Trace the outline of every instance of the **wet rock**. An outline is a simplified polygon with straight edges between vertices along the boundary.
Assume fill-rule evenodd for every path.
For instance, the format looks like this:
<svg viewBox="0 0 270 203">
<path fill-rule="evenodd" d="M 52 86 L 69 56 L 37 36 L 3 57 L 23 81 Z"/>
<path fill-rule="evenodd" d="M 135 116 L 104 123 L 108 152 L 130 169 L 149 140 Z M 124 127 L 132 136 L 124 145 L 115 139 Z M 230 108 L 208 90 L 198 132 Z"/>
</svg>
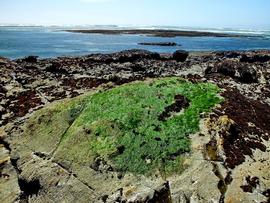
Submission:
<svg viewBox="0 0 270 203">
<path fill-rule="evenodd" d="M 62 68 L 62 64 L 59 62 L 53 62 L 50 66 L 46 68 L 47 71 L 52 73 L 67 74 L 67 71 L 66 70 Z"/>
<path fill-rule="evenodd" d="M 177 50 L 179 51 L 175 51 L 173 54 L 173 59 L 179 62 L 184 62 L 187 58 L 189 55 L 190 54 L 186 51 L 182 50 Z"/>
<path fill-rule="evenodd" d="M 225 160 L 226 164 L 229 168 L 233 169 L 237 166 L 245 162 L 247 156 L 252 157 L 253 155 L 253 150 L 256 149 L 266 153 L 266 147 L 263 141 L 264 139 L 268 140 L 269 136 L 270 128 L 267 123 L 270 121 L 270 110 L 269 106 L 258 101 L 252 100 L 245 97 L 236 90 L 228 90 L 222 94 L 226 99 L 221 108 L 224 109 L 224 113 L 229 117 L 231 121 L 226 125 L 226 130 L 221 133 L 223 146 L 225 155 L 226 156 Z M 248 125 L 253 122 L 253 127 Z M 222 113 L 219 114 L 223 117 Z M 265 134 L 265 136 L 261 135 Z"/>
<path fill-rule="evenodd" d="M 144 50 L 139 50 L 133 49 L 135 50 L 130 50 L 119 52 L 117 55 L 116 60 L 120 62 L 121 63 L 128 62 L 132 62 L 141 59 L 149 59 L 156 60 L 160 59 L 160 55 L 157 53 L 152 52 Z"/>
<path fill-rule="evenodd" d="M 242 82 L 249 83 L 254 83 L 258 82 L 258 76 L 257 72 L 253 67 L 247 66 L 243 66 L 238 69 L 240 75 L 240 79 Z"/>
<path fill-rule="evenodd" d="M 219 73 L 225 76 L 228 76 L 232 78 L 236 78 L 236 74 L 239 69 L 243 70 L 242 69 L 244 66 L 244 68 L 247 67 L 237 61 L 230 59 L 224 59 L 224 60 L 220 62 L 216 62 L 215 64 L 210 64 L 205 71 L 205 74 L 208 74 Z"/>
<path fill-rule="evenodd" d="M 113 62 L 114 60 L 110 55 L 106 54 L 94 54 L 87 56 L 87 57 L 85 61 L 87 63 L 102 63 L 109 64 Z"/>
<path fill-rule="evenodd" d="M 240 63 L 241 62 L 256 63 L 254 62 L 264 63 L 270 61 L 270 56 L 268 55 L 259 55 L 257 54 L 249 56 L 245 54 L 244 53 L 240 59 Z"/>
<path fill-rule="evenodd" d="M 23 62 L 32 63 L 37 63 L 38 61 L 38 56 L 29 56 L 22 59 Z"/>
<path fill-rule="evenodd" d="M 144 71 L 145 69 L 145 67 L 144 67 L 139 64 L 132 64 L 131 67 L 132 71 L 135 72 Z"/>
<path fill-rule="evenodd" d="M 231 52 L 227 52 L 225 55 L 226 58 L 236 58 L 240 56 L 240 53 L 232 51 Z"/>
<path fill-rule="evenodd" d="M 228 59 L 234 58 L 238 58 L 240 55 L 240 53 L 235 51 L 225 51 L 223 52 L 217 52 L 216 55 L 218 58 L 230 58 Z"/>
<path fill-rule="evenodd" d="M 233 61 L 225 60 L 227 61 L 222 62 L 217 64 L 217 72 L 227 76 L 234 77 L 236 72 L 236 68 L 237 66 L 235 62 Z"/>
<path fill-rule="evenodd" d="M 97 54 L 89 55 L 86 60 L 89 63 L 93 62 L 100 63 L 104 63 L 109 64 L 114 62 L 115 63 L 120 63 L 133 62 L 137 60 L 158 60 L 161 58 L 159 54 L 159 53 L 152 52 L 145 50 L 137 49 L 133 49 L 131 50 L 127 50 L 116 53 L 110 54 Z"/>
<path fill-rule="evenodd" d="M 7 147 L 0 145 L 4 152 L 0 151 L 1 166 L 0 191 L 0 202 L 14 202 L 23 198 L 28 201 L 37 203 L 47 201 L 62 202 L 108 202 L 125 201 L 136 202 L 140 200 L 154 202 L 158 199 L 167 202 L 169 191 L 173 202 L 206 202 L 210 200 L 214 202 L 249 202 L 253 201 L 266 202 L 269 198 L 269 138 L 270 130 L 269 85 L 270 73 L 268 57 L 254 57 L 255 55 L 262 56 L 270 56 L 270 51 L 206 53 L 191 53 L 187 61 L 180 63 L 170 54 L 160 54 L 141 50 L 130 50 L 111 54 L 93 54 L 88 56 L 74 57 L 63 57 L 55 59 L 42 59 L 34 63 L 18 60 L 13 61 L 0 57 L 0 127 L 9 127 L 9 136 L 14 140 L 9 150 L 18 155 L 15 161 L 11 159 Z M 81 155 L 85 160 L 85 165 L 78 165 L 75 160 L 65 162 L 58 152 L 53 160 L 47 158 L 56 147 L 62 135 L 68 128 L 71 120 L 60 121 L 53 136 L 40 138 L 37 143 L 33 144 L 33 139 L 25 140 L 25 136 L 21 136 L 20 129 L 25 123 L 25 119 L 44 104 L 48 105 L 52 101 L 80 95 L 94 89 L 109 88 L 136 80 L 142 80 L 148 77 L 164 77 L 177 75 L 195 83 L 200 82 L 214 82 L 222 88 L 221 96 L 225 99 L 220 107 L 211 114 L 211 118 L 228 115 L 217 128 L 202 125 L 200 134 L 204 136 L 191 136 L 192 152 L 184 160 L 185 171 L 180 174 L 174 174 L 166 178 L 169 182 L 170 188 L 163 190 L 164 179 L 157 173 L 154 177 L 136 176 L 115 170 L 113 164 L 107 160 L 94 158 L 88 160 L 89 156 Z M 246 179 L 250 175 L 251 186 L 253 177 L 259 177 L 260 184 L 251 188 Z M 167 116 L 184 108 L 172 105 Z M 50 112 L 45 112 L 44 118 L 50 126 Z M 28 126 L 28 135 L 32 135 L 35 131 L 34 127 Z M 213 169 L 212 161 L 218 165 L 218 172 Z M 154 126 L 157 133 L 163 129 L 158 126 Z M 203 75 L 206 67 L 211 67 L 205 72 L 214 73 Z M 18 159 L 18 171 L 13 168 Z M 39 190 L 26 189 L 33 185 Z M 179 97 L 167 105 L 177 101 L 184 100 Z M 23 143 L 32 144 L 30 148 L 26 148 Z M 239 61 L 241 54 L 246 55 L 247 59 L 243 58 Z M 162 137 L 154 136 L 154 140 L 159 141 Z M 124 150 L 119 147 L 116 153 L 120 153 Z M 260 75 L 260 84 L 255 82 Z M 265 78 L 265 83 L 261 83 L 261 78 Z M 55 115 L 65 119 L 65 115 Z M 29 194 L 24 197 L 20 193 Z M 206 149 L 208 154 L 202 154 Z M 20 180 L 21 190 L 17 176 Z M 246 193 L 243 189 L 251 191 Z M 40 122 L 38 117 L 35 121 Z M 79 138 L 84 139 L 86 135 Z"/>
<path fill-rule="evenodd" d="M 162 42 L 158 43 L 154 42 L 146 42 L 142 43 L 139 43 L 139 45 L 152 46 L 179 46 L 177 43 L 173 42 Z"/>
<path fill-rule="evenodd" d="M 10 102 L 9 101 L 9 106 L 11 109 L 11 110 L 13 113 L 12 117 L 22 117 L 26 115 L 29 111 L 30 110 L 37 107 L 41 107 L 41 106 L 43 103 L 38 95 L 36 91 L 29 90 L 27 91 L 21 92 L 15 95 L 9 96 L 8 98 Z"/>
</svg>

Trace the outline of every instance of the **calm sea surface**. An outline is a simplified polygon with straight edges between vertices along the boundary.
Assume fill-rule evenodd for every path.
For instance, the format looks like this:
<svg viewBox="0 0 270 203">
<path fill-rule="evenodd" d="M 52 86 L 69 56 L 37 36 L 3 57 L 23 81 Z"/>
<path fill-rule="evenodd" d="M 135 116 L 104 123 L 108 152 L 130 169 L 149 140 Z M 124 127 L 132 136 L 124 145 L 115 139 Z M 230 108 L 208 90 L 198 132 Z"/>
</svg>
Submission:
<svg viewBox="0 0 270 203">
<path fill-rule="evenodd" d="M 23 57 L 30 55 L 36 55 L 42 58 L 78 55 L 84 55 L 94 53 L 109 53 L 129 49 L 145 49 L 162 53 L 167 53 L 172 52 L 178 49 L 182 49 L 190 51 L 209 51 L 234 50 L 270 49 L 270 33 L 265 31 L 265 32 L 256 33 L 257 37 L 229 38 L 205 37 L 180 37 L 170 38 L 152 37 L 140 35 L 113 35 L 91 34 L 69 33 L 70 32 L 60 31 L 63 29 L 47 27 L 2 27 L 0 29 L 0 56 L 8 57 L 13 59 Z M 182 45 L 175 47 L 142 46 L 137 44 L 142 42 L 175 42 Z"/>
</svg>

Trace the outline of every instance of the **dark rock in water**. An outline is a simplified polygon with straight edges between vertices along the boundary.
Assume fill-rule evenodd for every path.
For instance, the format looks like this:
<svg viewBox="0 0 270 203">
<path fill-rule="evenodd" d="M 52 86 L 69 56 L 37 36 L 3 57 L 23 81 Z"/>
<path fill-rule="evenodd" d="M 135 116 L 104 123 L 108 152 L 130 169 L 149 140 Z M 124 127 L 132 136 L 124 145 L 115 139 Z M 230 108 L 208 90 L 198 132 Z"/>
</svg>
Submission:
<svg viewBox="0 0 270 203">
<path fill-rule="evenodd" d="M 268 55 L 256 55 L 248 56 L 244 54 L 240 59 L 240 62 L 245 62 L 252 63 L 259 62 L 264 63 L 270 61 L 270 56 Z"/>
<path fill-rule="evenodd" d="M 173 55 L 173 59 L 179 62 L 184 62 L 187 58 L 189 54 L 187 51 L 182 50 L 178 50 L 174 52 Z"/>
<path fill-rule="evenodd" d="M 240 79 L 242 82 L 249 83 L 254 83 L 258 82 L 258 76 L 257 72 L 253 67 L 243 66 L 238 69 L 240 75 Z"/>
<path fill-rule="evenodd" d="M 172 42 L 161 42 L 157 43 L 153 42 L 146 42 L 142 43 L 139 43 L 139 45 L 154 46 L 181 46 L 177 44 L 178 43 Z"/>
<path fill-rule="evenodd" d="M 37 63 L 38 59 L 38 56 L 29 56 L 22 59 L 23 62 L 32 63 Z"/>
</svg>

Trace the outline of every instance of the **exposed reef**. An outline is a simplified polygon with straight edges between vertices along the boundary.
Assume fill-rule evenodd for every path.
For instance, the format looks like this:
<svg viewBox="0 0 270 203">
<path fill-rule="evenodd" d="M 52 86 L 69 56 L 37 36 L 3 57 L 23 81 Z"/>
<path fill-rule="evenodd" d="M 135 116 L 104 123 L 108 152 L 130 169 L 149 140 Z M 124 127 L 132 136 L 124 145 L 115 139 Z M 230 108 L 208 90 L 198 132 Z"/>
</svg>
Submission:
<svg viewBox="0 0 270 203">
<path fill-rule="evenodd" d="M 150 46 L 182 46 L 174 42 L 142 42 L 144 43 L 139 43 L 139 45 Z"/>
<path fill-rule="evenodd" d="M 14 60 L 0 57 L 0 202 L 158 202 L 222 202 L 269 202 L 270 178 L 270 142 L 270 51 L 223 52 L 203 53 L 190 53 L 180 50 L 172 54 L 160 54 L 142 50 L 128 50 L 117 53 L 107 54 L 94 54 L 78 57 L 62 57 L 54 59 L 40 59 L 35 56 Z M 183 122 L 181 126 L 188 126 L 189 132 L 185 131 L 177 125 L 171 129 L 172 119 L 182 117 L 189 118 L 188 110 L 194 108 L 188 123 Z M 118 108 L 124 97 L 131 98 L 136 95 L 130 102 L 133 111 Z M 122 97 L 112 97 L 111 93 L 125 87 L 133 91 L 123 91 Z M 188 144 L 181 151 L 175 143 L 184 143 L 186 139 Z M 132 140 L 121 138 L 122 129 L 126 129 L 127 135 Z M 134 159 L 138 154 L 138 159 L 124 162 L 132 152 Z M 143 119 L 152 117 L 156 120 L 152 123 Z M 133 84 L 141 84 L 143 88 L 134 88 Z M 190 126 L 194 118 L 197 114 L 195 125 Z M 205 87 L 202 92 L 193 87 Z M 166 84 L 152 81 L 167 80 Z M 218 91 L 212 91 L 211 86 L 218 87 Z M 146 140 L 141 140 L 145 134 L 149 135 Z M 182 135 L 184 131 L 186 137 L 167 135 Z M 153 109 L 147 102 L 155 104 Z M 206 108 L 205 104 L 210 104 L 211 109 Z M 182 84 L 187 84 L 182 92 Z M 91 115 L 85 113 L 87 108 L 87 112 L 95 113 Z M 137 95 L 144 95 L 139 100 Z M 144 149 L 137 153 L 137 148 Z M 113 113 L 116 107 L 117 116 Z M 164 150 L 159 151 L 161 144 Z M 99 92 L 102 96 L 94 96 Z M 166 134 L 168 128 L 171 132 Z M 153 145 L 149 145 L 149 139 Z M 151 173 L 146 173 L 150 169 Z"/>
<path fill-rule="evenodd" d="M 176 37 L 180 36 L 189 37 L 244 37 L 248 35 L 232 34 L 221 33 L 211 32 L 189 31 L 173 30 L 169 30 L 149 29 L 115 29 L 117 30 L 109 29 L 110 30 L 103 29 L 99 29 L 79 30 L 74 29 L 72 30 L 67 30 L 65 31 L 78 33 L 95 34 L 103 34 L 118 35 L 122 34 L 137 35 L 145 35 L 157 37 Z"/>
</svg>

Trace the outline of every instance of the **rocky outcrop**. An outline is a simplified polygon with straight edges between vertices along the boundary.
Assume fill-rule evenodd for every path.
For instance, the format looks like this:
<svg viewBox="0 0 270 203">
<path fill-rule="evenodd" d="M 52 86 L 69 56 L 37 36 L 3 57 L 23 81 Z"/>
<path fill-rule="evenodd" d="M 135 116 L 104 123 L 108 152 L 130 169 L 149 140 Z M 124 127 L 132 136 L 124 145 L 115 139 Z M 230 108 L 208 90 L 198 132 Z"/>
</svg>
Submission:
<svg viewBox="0 0 270 203">
<path fill-rule="evenodd" d="M 236 62 L 231 60 L 225 60 L 221 62 L 218 62 L 214 65 L 210 67 L 208 67 L 205 71 L 206 74 L 215 73 L 219 73 L 226 76 L 235 77 L 235 75 L 239 65 L 240 64 Z"/>
<path fill-rule="evenodd" d="M 3 202 L 16 202 L 19 198 L 21 194 L 21 190 L 20 190 L 16 168 L 13 165 L 10 152 L 11 152 L 11 150 L 9 144 L 5 141 L 4 141 L 6 134 L 0 127 L 0 186 L 1 184 L 0 190 L 1 194 L 0 197 L 0 201 Z"/>
<path fill-rule="evenodd" d="M 153 60 L 158 60 L 160 59 L 160 55 L 157 53 L 152 52 L 144 50 L 139 50 L 133 49 L 135 50 L 130 50 L 122 51 L 118 53 L 114 54 L 102 55 L 104 54 L 94 54 L 87 57 L 87 61 L 90 62 L 109 63 L 115 62 L 115 63 L 119 62 L 120 63 L 130 62 L 131 63 L 137 60 L 148 60 L 146 59 Z"/>
<path fill-rule="evenodd" d="M 160 43 L 156 42 L 142 42 L 144 43 L 139 43 L 139 45 L 152 46 L 181 46 L 177 44 L 178 43 L 172 42 L 158 42 Z"/>
<path fill-rule="evenodd" d="M 238 69 L 240 76 L 240 80 L 246 83 L 254 83 L 258 82 L 258 75 L 256 70 L 255 69 L 255 68 L 249 66 L 245 67 L 243 66 Z"/>
<path fill-rule="evenodd" d="M 270 73 L 269 51 L 201 53 L 181 53 L 177 56 L 170 54 L 165 55 L 141 50 L 129 50 L 118 53 L 110 54 L 96 54 L 79 57 L 64 57 L 53 59 L 43 59 L 11 60 L 4 58 L 0 58 L 0 158 L 0 202 L 14 202 L 18 201 L 41 202 L 152 202 L 216 202 L 269 202 L 270 179 L 269 174 L 269 145 Z M 57 133 L 49 139 L 45 137 L 37 143 L 42 150 L 26 147 L 23 135 L 25 121 L 32 117 L 34 112 L 43 107 L 50 108 L 50 103 L 87 94 L 94 90 L 107 89 L 132 81 L 165 76 L 179 76 L 195 83 L 202 82 L 209 82 L 214 83 L 222 89 L 221 95 L 225 101 L 208 116 L 202 115 L 200 131 L 194 135 L 189 135 L 192 144 L 191 153 L 186 154 L 184 162 L 185 169 L 182 173 L 169 175 L 165 177 L 157 173 L 153 176 L 136 176 L 113 170 L 110 163 L 101 159 L 96 159 L 94 164 L 72 165 L 60 156 L 56 157 L 50 155 L 59 142 Z M 65 114 L 61 115 L 54 113 L 47 112 L 46 116 L 35 120 L 36 123 L 43 122 L 49 123 L 52 115 L 67 118 L 66 122 L 62 122 L 56 130 L 60 134 L 70 126 L 72 119 Z M 171 115 L 170 110 L 180 111 L 186 107 L 192 105 L 187 99 L 180 96 L 168 103 L 168 111 L 164 119 Z M 68 100 L 64 100 L 59 107 L 63 107 Z M 50 148 L 46 148 L 44 143 L 50 143 Z"/>
<path fill-rule="evenodd" d="M 23 62 L 32 63 L 37 63 L 38 60 L 38 56 L 29 56 L 27 57 L 26 57 L 20 60 Z"/>
<path fill-rule="evenodd" d="M 259 75 L 256 69 L 250 65 L 248 64 L 240 63 L 237 61 L 229 59 L 227 59 L 221 62 L 218 62 L 215 64 L 208 67 L 205 71 L 206 74 L 219 73 L 225 76 L 228 76 L 235 79 L 239 79 L 241 82 L 246 83 L 257 83 L 259 79 Z"/>
<path fill-rule="evenodd" d="M 179 62 L 184 62 L 187 58 L 189 54 L 187 54 L 189 53 L 183 50 L 179 50 L 173 53 L 173 59 Z"/>
<path fill-rule="evenodd" d="M 240 63 L 241 62 L 256 63 L 254 62 L 264 63 L 270 61 L 270 56 L 268 55 L 256 55 L 258 54 L 249 55 L 243 54 L 240 59 Z"/>
</svg>

